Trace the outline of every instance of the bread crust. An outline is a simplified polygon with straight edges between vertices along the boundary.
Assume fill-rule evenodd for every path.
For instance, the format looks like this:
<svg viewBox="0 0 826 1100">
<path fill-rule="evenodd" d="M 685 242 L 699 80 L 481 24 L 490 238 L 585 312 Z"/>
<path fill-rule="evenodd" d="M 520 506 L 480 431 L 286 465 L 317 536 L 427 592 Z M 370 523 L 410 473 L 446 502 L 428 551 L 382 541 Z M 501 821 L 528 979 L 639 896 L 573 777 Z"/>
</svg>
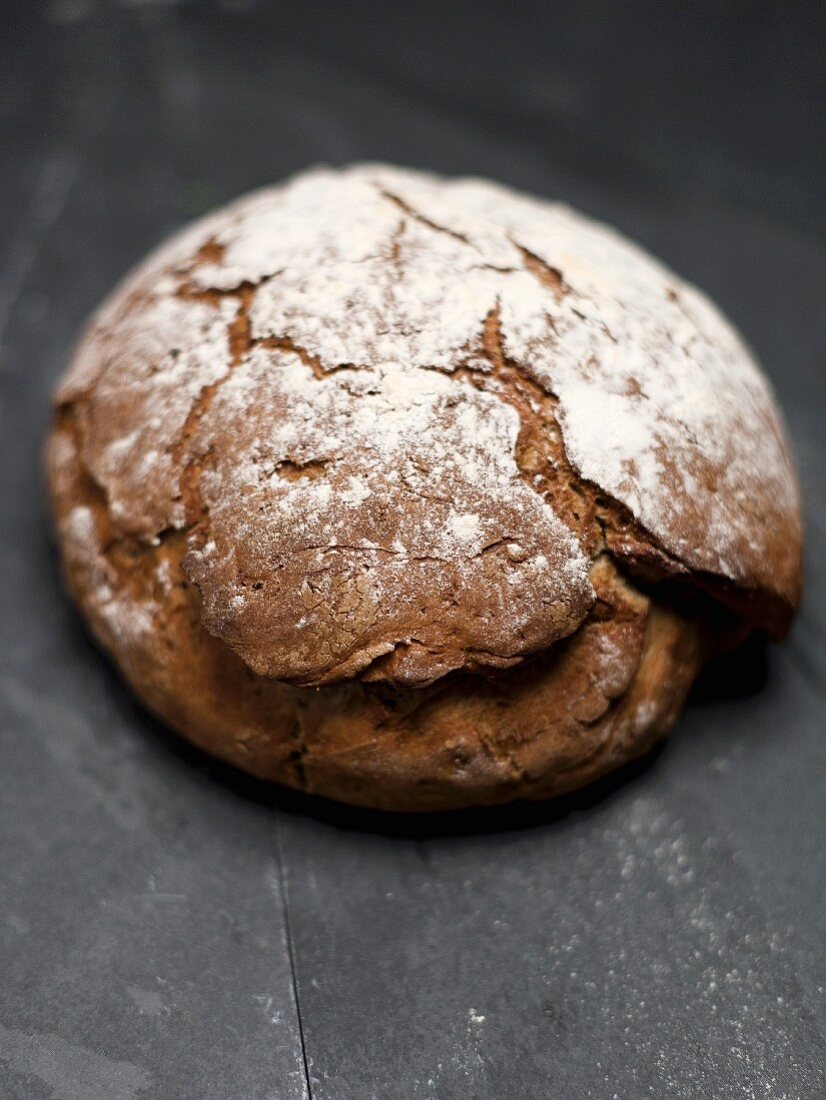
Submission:
<svg viewBox="0 0 826 1100">
<path fill-rule="evenodd" d="M 97 637 L 144 704 L 194 743 L 256 775 L 357 804 L 399 810 L 431 810 L 543 797 L 575 788 L 643 752 L 670 727 L 709 648 L 753 628 L 782 636 L 799 601 L 801 532 L 796 481 L 771 395 L 741 342 L 708 302 L 626 242 L 574 214 L 470 180 L 451 184 L 399 170 L 365 166 L 339 173 L 319 172 L 245 199 L 182 234 L 138 269 L 94 318 L 58 391 L 47 468 L 67 584 Z M 315 201 L 321 229 L 289 227 Z"/>
</svg>

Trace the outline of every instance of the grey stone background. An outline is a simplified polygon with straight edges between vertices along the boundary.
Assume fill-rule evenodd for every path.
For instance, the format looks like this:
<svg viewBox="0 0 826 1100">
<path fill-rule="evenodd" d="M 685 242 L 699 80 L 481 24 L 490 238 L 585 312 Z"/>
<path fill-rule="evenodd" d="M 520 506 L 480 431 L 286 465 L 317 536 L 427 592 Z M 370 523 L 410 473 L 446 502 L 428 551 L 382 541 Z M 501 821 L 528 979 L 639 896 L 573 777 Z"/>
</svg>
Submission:
<svg viewBox="0 0 826 1100">
<path fill-rule="evenodd" d="M 824 769 L 825 595 L 826 187 L 826 7 L 799 3 L 317 3 L 7 1 L 0 6 L 0 1097 L 28 1100 L 542 1098 L 816 1098 L 824 1095 Z M 386 819 L 263 788 L 188 750 L 138 709 L 86 635 L 60 590 L 38 464 L 50 393 L 83 318 L 131 263 L 183 221 L 230 197 L 315 162 L 378 158 L 451 172 L 477 172 L 575 205 L 620 227 L 712 294 L 744 331 L 771 375 L 790 425 L 809 509 L 806 605 L 785 648 L 750 647 L 707 673 L 671 741 L 651 758 L 602 785 L 555 804 L 451 817 Z"/>
</svg>

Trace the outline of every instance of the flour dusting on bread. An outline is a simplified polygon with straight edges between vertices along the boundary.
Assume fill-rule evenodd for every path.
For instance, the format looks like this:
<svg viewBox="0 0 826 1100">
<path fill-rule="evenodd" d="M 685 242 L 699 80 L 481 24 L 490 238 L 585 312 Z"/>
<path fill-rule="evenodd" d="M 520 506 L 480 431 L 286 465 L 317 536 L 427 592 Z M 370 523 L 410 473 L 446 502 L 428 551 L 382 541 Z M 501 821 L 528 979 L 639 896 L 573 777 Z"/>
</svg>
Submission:
<svg viewBox="0 0 826 1100">
<path fill-rule="evenodd" d="M 358 676 L 425 685 L 453 670 L 506 669 L 577 630 L 595 601 L 589 572 L 607 537 L 554 488 L 551 439 L 560 430 L 573 488 L 591 509 L 601 496 L 630 515 L 663 562 L 794 604 L 800 524 L 794 476 L 767 386 L 739 337 L 706 298 L 620 236 L 567 209 L 476 180 L 448 181 L 405 170 L 367 164 L 339 171 L 320 169 L 242 199 L 186 231 L 148 260 L 100 313 L 60 393 L 76 409 L 83 435 L 83 460 L 121 530 L 150 543 L 170 529 L 191 531 L 185 569 L 201 591 L 203 624 L 262 675 L 308 686 Z M 527 438 L 549 442 L 545 465 L 524 461 Z"/>
</svg>

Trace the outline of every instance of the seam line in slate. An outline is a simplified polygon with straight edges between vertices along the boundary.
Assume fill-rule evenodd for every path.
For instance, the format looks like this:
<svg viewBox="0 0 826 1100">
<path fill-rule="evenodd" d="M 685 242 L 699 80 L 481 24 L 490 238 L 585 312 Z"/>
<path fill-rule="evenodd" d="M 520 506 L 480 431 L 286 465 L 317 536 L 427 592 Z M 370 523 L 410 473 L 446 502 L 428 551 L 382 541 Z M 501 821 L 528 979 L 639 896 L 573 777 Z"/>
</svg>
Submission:
<svg viewBox="0 0 826 1100">
<path fill-rule="evenodd" d="M 303 1065 L 308 1098 L 312 1100 L 312 1090 L 300 1002 L 295 961 L 288 909 L 283 853 L 281 822 L 277 818 L 276 825 L 278 874 L 288 958 L 301 1047 Z"/>
</svg>

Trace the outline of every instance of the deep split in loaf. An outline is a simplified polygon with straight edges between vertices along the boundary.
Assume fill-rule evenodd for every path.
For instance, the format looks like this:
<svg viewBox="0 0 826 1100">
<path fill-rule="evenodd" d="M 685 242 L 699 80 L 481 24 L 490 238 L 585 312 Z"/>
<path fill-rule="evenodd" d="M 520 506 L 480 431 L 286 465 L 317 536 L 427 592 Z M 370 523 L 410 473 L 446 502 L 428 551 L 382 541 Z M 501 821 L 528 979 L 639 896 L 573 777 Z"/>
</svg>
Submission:
<svg viewBox="0 0 826 1100">
<path fill-rule="evenodd" d="M 139 267 L 95 316 L 58 391 L 47 462 L 67 582 L 97 637 L 144 703 L 193 742 L 255 774 L 350 802 L 392 809 L 434 809 L 546 796 L 581 785 L 647 749 L 671 725 L 704 658 L 755 628 L 782 637 L 800 598 L 801 522 L 796 480 L 770 391 L 740 338 L 705 297 L 616 233 L 556 204 L 531 199 L 479 180 L 446 181 L 411 171 L 366 165 L 311 172 L 240 200 L 182 232 Z"/>
</svg>

